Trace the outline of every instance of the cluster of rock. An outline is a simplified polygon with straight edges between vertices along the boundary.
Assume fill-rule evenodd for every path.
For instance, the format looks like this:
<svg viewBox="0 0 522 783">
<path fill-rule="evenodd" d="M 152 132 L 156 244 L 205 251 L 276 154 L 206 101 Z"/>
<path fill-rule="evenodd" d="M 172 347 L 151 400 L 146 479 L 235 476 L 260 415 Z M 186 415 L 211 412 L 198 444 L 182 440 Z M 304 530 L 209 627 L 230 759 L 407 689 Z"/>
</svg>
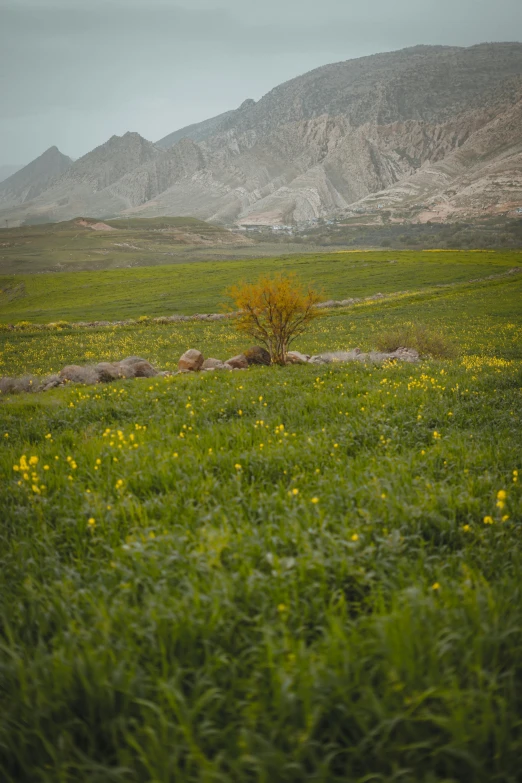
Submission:
<svg viewBox="0 0 522 783">
<path fill-rule="evenodd" d="M 253 346 L 242 353 L 224 361 L 214 358 L 210 358 L 204 359 L 203 355 L 200 351 L 193 349 L 186 351 L 181 357 L 178 363 L 178 373 L 190 372 L 223 370 L 227 371 L 234 370 L 243 370 L 254 364 L 268 366 L 271 362 L 270 355 L 267 350 L 259 346 Z"/>
<path fill-rule="evenodd" d="M 357 348 L 351 351 L 328 352 L 312 356 L 295 351 L 291 351 L 286 354 L 285 363 L 289 365 L 298 364 L 311 364 L 318 365 L 334 363 L 360 362 L 381 363 L 388 361 L 399 361 L 413 363 L 419 361 L 419 355 L 416 350 L 408 348 L 399 348 L 393 352 L 383 352 L 373 351 L 364 353 Z M 192 349 L 183 354 L 179 361 L 178 368 L 178 373 L 205 371 L 247 369 L 251 364 L 270 365 L 270 355 L 265 349 L 258 346 L 254 346 L 243 353 L 225 361 L 213 358 L 205 359 L 200 351 Z"/>
<path fill-rule="evenodd" d="M 101 362 L 95 365 L 67 365 L 58 373 L 43 378 L 27 375 L 20 378 L 0 377 L 0 394 L 45 391 L 70 383 L 78 383 L 88 385 L 111 382 L 121 379 L 178 375 L 182 373 L 245 370 L 252 365 L 271 365 L 270 356 L 267 350 L 259 346 L 253 346 L 242 353 L 224 361 L 214 358 L 205 359 L 202 353 L 195 349 L 188 350 L 179 359 L 177 372 L 159 371 L 143 358 L 132 356 L 117 362 Z M 311 356 L 294 351 L 287 352 L 285 364 L 324 364 L 349 362 L 354 361 L 380 363 L 387 361 L 417 362 L 420 358 L 416 350 L 405 348 L 400 348 L 392 353 L 373 352 L 363 353 L 358 349 L 320 354 Z"/>
<path fill-rule="evenodd" d="M 293 351 L 286 354 L 286 364 L 306 364 L 306 363 L 318 365 L 334 363 L 346 363 L 354 361 L 359 362 L 382 363 L 388 361 L 399 361 L 413 363 L 418 362 L 420 358 L 418 352 L 414 349 L 401 347 L 392 352 L 383 352 L 373 351 L 365 353 L 358 348 L 348 351 L 328 352 L 312 356 Z"/>
<path fill-rule="evenodd" d="M 118 362 L 102 362 L 95 365 L 66 365 L 59 373 L 40 378 L 28 374 L 20 378 L 14 378 L 6 377 L 0 378 L 0 393 L 4 394 L 37 391 L 46 391 L 70 383 L 78 383 L 88 385 L 114 381 L 120 379 L 141 377 L 146 378 L 170 374 L 159 372 L 147 361 L 139 357 L 132 356 Z"/>
</svg>

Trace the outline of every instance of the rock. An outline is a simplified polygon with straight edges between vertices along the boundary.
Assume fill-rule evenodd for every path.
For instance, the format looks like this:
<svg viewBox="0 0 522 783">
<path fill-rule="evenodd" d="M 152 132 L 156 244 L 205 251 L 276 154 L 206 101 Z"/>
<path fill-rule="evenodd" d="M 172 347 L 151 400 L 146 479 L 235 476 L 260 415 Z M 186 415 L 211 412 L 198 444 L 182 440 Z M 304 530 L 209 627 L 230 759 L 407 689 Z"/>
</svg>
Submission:
<svg viewBox="0 0 522 783">
<path fill-rule="evenodd" d="M 147 378 L 156 377 L 158 373 L 156 369 L 147 361 L 143 361 L 133 365 L 134 373 L 134 377 L 139 378 Z"/>
<path fill-rule="evenodd" d="M 247 369 L 249 365 L 247 358 L 244 354 L 240 354 L 229 359 L 224 363 L 233 369 Z"/>
<path fill-rule="evenodd" d="M 328 308 L 335 307 L 338 303 L 334 300 L 327 300 L 316 304 L 316 308 L 322 309 L 323 308 Z"/>
<path fill-rule="evenodd" d="M 146 361 L 146 360 L 141 357 L 133 356 L 125 358 L 118 363 L 121 366 L 129 366 L 137 364 Z"/>
<path fill-rule="evenodd" d="M 61 380 L 62 380 L 74 383 L 80 383 L 90 385 L 98 383 L 98 375 L 94 368 L 89 366 L 68 365 L 61 370 L 59 374 Z"/>
<path fill-rule="evenodd" d="M 289 351 L 285 357 L 285 364 L 304 364 L 309 362 L 311 356 L 300 353 L 296 351 Z"/>
<path fill-rule="evenodd" d="M 245 356 L 249 365 L 261 365 L 268 366 L 271 364 L 271 360 L 269 352 L 263 347 L 259 346 L 253 346 L 244 351 L 244 356 Z"/>
<path fill-rule="evenodd" d="M 57 387 L 61 385 L 62 381 L 59 375 L 53 374 L 43 379 L 40 389 L 42 391 L 47 391 Z"/>
<path fill-rule="evenodd" d="M 188 349 L 180 358 L 178 364 L 179 370 L 183 370 L 196 371 L 200 370 L 203 364 L 204 360 L 203 354 L 199 351 L 195 349 Z"/>
<path fill-rule="evenodd" d="M 357 348 L 348 352 L 347 351 L 329 352 L 313 356 L 308 360 L 313 364 L 323 364 L 347 362 L 357 360 L 361 353 L 360 349 Z"/>
<path fill-rule="evenodd" d="M 213 358 L 207 358 L 203 363 L 201 367 L 202 370 L 208 370 L 212 369 L 222 368 L 223 364 L 222 360 L 217 359 Z"/>
<path fill-rule="evenodd" d="M 98 375 L 98 380 L 101 382 L 110 382 L 116 380 L 122 376 L 120 369 L 119 363 L 100 362 L 93 368 Z"/>
<path fill-rule="evenodd" d="M 399 347 L 395 352 L 397 358 L 403 361 L 410 362 L 415 362 L 419 361 L 419 354 L 417 350 L 411 348 L 407 348 Z"/>
</svg>

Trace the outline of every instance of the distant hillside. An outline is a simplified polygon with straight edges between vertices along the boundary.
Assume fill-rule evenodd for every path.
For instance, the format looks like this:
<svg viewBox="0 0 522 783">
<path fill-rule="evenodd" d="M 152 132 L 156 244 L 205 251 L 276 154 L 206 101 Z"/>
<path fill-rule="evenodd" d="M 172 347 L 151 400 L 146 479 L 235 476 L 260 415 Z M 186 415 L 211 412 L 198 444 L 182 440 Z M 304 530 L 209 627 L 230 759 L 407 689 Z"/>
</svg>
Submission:
<svg viewBox="0 0 522 783">
<path fill-rule="evenodd" d="M 90 217 L 79 217 L 68 221 L 0 229 L 0 275 L 49 271 L 62 271 L 121 268 L 173 263 L 182 260 L 186 261 L 213 258 L 228 257 L 235 252 L 240 256 L 254 244 L 250 239 L 215 225 L 191 217 L 133 218 L 107 221 Z"/>
<path fill-rule="evenodd" d="M 0 208 L 15 206 L 31 201 L 47 190 L 52 183 L 64 172 L 69 168 L 72 162 L 70 158 L 63 154 L 54 146 L 46 150 L 43 154 L 26 166 L 17 171 L 0 183 Z"/>
<path fill-rule="evenodd" d="M 28 222 L 68 219 L 82 212 L 98 217 L 188 215 L 223 224 L 242 223 L 258 224 L 303 223 L 324 217 L 369 213 L 374 222 L 384 221 L 461 219 L 491 212 L 514 213 L 522 204 L 521 144 L 519 106 L 522 96 L 522 43 L 498 43 L 468 47 L 421 46 L 324 66 L 276 87 L 256 103 L 249 99 L 238 109 L 171 133 L 155 145 L 136 134 L 115 137 L 77 162 L 38 196 L 9 209 L 0 209 L 0 218 Z"/>
</svg>

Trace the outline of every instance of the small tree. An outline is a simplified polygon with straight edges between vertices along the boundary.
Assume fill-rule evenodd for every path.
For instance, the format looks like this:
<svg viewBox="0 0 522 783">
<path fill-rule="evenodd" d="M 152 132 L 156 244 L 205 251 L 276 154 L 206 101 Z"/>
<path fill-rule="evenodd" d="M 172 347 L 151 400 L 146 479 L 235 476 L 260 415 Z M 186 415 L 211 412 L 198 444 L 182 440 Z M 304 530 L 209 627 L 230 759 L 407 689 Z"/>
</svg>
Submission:
<svg viewBox="0 0 522 783">
<path fill-rule="evenodd" d="M 270 354 L 271 362 L 275 364 L 284 364 L 286 354 L 292 342 L 307 330 L 313 320 L 322 314 L 315 308 L 321 297 L 310 287 L 306 288 L 296 280 L 293 274 L 278 274 L 272 277 L 262 276 L 253 284 L 241 283 L 233 287 L 227 292 L 240 312 L 236 323 L 238 331 L 248 335 L 264 345 Z"/>
</svg>

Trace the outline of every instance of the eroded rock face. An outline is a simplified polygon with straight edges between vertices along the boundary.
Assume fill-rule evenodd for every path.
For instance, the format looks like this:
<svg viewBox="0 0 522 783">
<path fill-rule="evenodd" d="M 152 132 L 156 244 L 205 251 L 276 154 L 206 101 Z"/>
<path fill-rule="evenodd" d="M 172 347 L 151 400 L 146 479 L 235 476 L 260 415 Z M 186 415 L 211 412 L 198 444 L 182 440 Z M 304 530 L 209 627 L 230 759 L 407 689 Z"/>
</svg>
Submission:
<svg viewBox="0 0 522 783">
<path fill-rule="evenodd" d="M 269 352 L 265 348 L 261 346 L 252 346 L 245 351 L 244 355 L 246 358 L 249 365 L 263 365 L 267 366 L 271 364 L 271 360 Z"/>
<path fill-rule="evenodd" d="M 247 358 L 244 354 L 240 354 L 229 359 L 224 363 L 233 369 L 247 369 L 249 365 Z"/>
<path fill-rule="evenodd" d="M 199 351 L 195 349 L 188 349 L 180 358 L 178 364 L 178 370 L 199 371 L 203 365 L 204 359 L 203 354 Z"/>
</svg>

